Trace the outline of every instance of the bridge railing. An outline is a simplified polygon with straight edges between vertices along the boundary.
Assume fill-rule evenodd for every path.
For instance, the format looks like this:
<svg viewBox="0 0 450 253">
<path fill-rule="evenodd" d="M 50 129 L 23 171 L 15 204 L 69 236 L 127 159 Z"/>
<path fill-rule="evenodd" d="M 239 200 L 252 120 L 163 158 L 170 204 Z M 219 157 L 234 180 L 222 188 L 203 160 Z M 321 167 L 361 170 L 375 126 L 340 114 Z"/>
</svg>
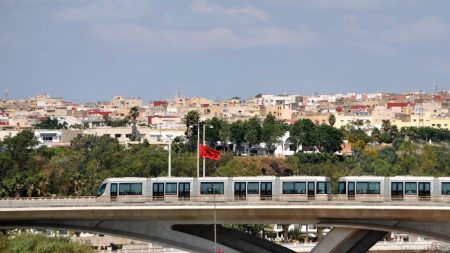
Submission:
<svg viewBox="0 0 450 253">
<path fill-rule="evenodd" d="M 437 205 L 446 203 L 450 203 L 450 199 L 436 197 L 429 199 L 410 199 L 372 198 L 361 198 L 357 200 L 350 200 L 341 198 L 341 196 L 331 195 L 325 198 L 300 198 L 290 197 L 288 198 L 284 195 L 275 195 L 243 199 L 242 197 L 235 198 L 234 196 L 207 195 L 199 197 L 193 196 L 180 198 L 176 196 L 155 198 L 144 196 L 120 196 L 116 198 L 98 198 L 94 196 L 72 196 L 59 198 L 55 197 L 35 197 L 13 198 L 6 198 L 0 199 L 0 208 L 18 208 L 55 207 L 94 206 L 116 206 L 139 205 L 151 205 L 155 206 L 172 205 L 203 205 L 207 206 L 214 203 L 218 204 L 237 205 L 266 205 L 270 204 L 283 205 L 315 205 L 319 204 L 328 205 L 346 205 L 351 203 L 358 204 L 371 204 L 384 203 L 390 205 Z"/>
</svg>

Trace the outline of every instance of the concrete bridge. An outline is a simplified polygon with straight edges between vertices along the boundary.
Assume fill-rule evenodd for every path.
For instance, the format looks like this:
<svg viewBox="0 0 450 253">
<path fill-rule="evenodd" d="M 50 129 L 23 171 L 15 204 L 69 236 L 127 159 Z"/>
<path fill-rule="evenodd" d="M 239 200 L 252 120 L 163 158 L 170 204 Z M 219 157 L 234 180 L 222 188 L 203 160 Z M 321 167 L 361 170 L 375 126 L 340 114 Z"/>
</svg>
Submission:
<svg viewBox="0 0 450 253">
<path fill-rule="evenodd" d="M 273 202 L 269 201 L 249 202 L 167 202 L 131 203 L 97 203 L 94 198 L 84 198 L 80 199 L 28 199 L 0 200 L 0 228 L 39 228 L 70 229 L 94 233 L 115 235 L 145 241 L 153 242 L 194 252 L 214 252 L 214 211 L 217 224 L 315 224 L 319 226 L 329 226 L 333 228 L 323 240 L 311 252 L 365 252 L 387 233 L 392 231 L 419 235 L 444 241 L 450 242 L 450 205 L 446 203 L 422 202 L 409 203 L 405 202 L 381 202 L 371 203 L 330 201 L 326 202 Z M 226 252 L 294 252 L 286 248 L 274 243 L 217 225 L 217 245 Z"/>
</svg>

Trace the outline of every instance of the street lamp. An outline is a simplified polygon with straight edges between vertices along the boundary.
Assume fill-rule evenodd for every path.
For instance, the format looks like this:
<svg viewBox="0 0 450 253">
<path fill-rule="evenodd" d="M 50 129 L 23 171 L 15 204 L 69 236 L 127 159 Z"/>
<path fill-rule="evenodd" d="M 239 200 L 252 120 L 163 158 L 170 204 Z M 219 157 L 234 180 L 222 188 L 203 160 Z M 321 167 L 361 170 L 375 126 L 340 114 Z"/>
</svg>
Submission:
<svg viewBox="0 0 450 253">
<path fill-rule="evenodd" d="M 199 162 L 200 154 L 200 122 L 202 121 L 198 121 L 197 123 L 198 124 L 194 124 L 188 127 L 192 128 L 196 125 L 197 127 L 197 178 L 199 178 L 200 174 L 200 160 Z"/>
<path fill-rule="evenodd" d="M 171 151 L 172 139 L 170 136 L 168 146 L 168 176 L 171 177 Z"/>
<path fill-rule="evenodd" d="M 213 207 L 214 205 L 213 211 L 214 235 L 214 253 L 218 252 L 217 251 L 217 237 L 216 220 L 216 207 L 215 194 L 214 185 L 212 184 L 211 183 L 209 189 L 208 187 L 208 192 L 212 193 L 213 195 Z"/>
<path fill-rule="evenodd" d="M 212 129 L 213 127 L 214 126 L 210 125 L 203 124 L 203 145 L 205 145 L 205 129 L 207 125 L 208 127 L 208 128 Z M 203 177 L 205 177 L 205 158 L 203 158 Z"/>
</svg>

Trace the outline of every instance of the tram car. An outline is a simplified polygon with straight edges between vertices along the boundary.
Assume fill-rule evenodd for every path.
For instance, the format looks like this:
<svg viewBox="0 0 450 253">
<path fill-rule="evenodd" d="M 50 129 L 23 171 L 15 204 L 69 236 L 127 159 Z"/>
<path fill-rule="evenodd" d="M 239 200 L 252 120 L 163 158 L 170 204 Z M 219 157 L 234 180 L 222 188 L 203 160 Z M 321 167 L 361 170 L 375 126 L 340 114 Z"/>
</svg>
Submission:
<svg viewBox="0 0 450 253">
<path fill-rule="evenodd" d="M 441 194 L 439 196 L 439 201 L 444 202 L 450 202 L 450 177 L 439 177 L 437 180 L 438 184 L 437 185 L 437 194 Z"/>
<path fill-rule="evenodd" d="M 409 201 L 413 202 L 420 201 L 450 202 L 450 177 L 442 177 L 438 178 L 430 177 L 401 176 L 389 177 L 362 176 L 339 177 L 338 191 L 337 200 L 373 201 Z"/>
<path fill-rule="evenodd" d="M 386 187 L 388 183 L 386 177 L 372 176 L 348 176 L 339 178 L 337 200 L 341 200 L 370 201 L 384 201 L 387 191 Z"/>
<path fill-rule="evenodd" d="M 257 176 L 255 177 L 206 177 L 202 178 L 176 177 L 138 178 L 139 177 L 108 178 L 103 181 L 97 192 L 97 201 L 102 202 L 137 202 L 160 201 L 181 201 L 185 200 L 200 201 L 261 201 L 268 200 L 291 201 L 326 201 L 332 199 L 331 188 L 331 181 L 329 177 L 297 176 L 286 177 L 264 176 Z"/>
<path fill-rule="evenodd" d="M 432 196 L 437 198 L 439 195 L 435 186 L 435 181 L 436 181 L 434 177 L 425 177 L 403 176 L 396 176 L 394 177 L 389 177 L 389 189 L 387 197 L 394 201 L 408 201 L 431 200 Z"/>
<path fill-rule="evenodd" d="M 350 200 L 363 202 L 368 201 L 429 201 L 450 202 L 450 177 L 425 177 L 403 176 L 388 177 L 370 176 L 352 176 L 340 177 L 337 189 L 337 195 L 333 197 L 330 177 L 319 176 L 294 176 L 286 177 L 264 176 L 257 176 L 253 177 L 206 177 L 202 178 L 182 177 L 166 177 L 148 178 L 130 177 L 105 179 L 99 188 L 97 194 L 97 202 L 123 202 L 178 201 L 265 201 L 269 200 L 290 202 L 291 201 L 324 201 L 331 200 L 346 201 Z"/>
</svg>

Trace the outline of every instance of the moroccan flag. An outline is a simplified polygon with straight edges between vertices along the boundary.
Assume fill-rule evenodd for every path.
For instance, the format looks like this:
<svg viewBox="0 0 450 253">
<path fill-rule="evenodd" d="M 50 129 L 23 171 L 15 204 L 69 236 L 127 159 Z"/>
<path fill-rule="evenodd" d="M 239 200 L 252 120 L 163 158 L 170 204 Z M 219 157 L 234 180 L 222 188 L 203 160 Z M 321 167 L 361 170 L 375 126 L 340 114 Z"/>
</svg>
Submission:
<svg viewBox="0 0 450 253">
<path fill-rule="evenodd" d="M 219 160 L 221 156 L 221 153 L 218 151 L 214 149 L 208 147 L 204 145 L 200 145 L 200 157 L 204 158 L 208 158 L 214 160 Z"/>
</svg>

